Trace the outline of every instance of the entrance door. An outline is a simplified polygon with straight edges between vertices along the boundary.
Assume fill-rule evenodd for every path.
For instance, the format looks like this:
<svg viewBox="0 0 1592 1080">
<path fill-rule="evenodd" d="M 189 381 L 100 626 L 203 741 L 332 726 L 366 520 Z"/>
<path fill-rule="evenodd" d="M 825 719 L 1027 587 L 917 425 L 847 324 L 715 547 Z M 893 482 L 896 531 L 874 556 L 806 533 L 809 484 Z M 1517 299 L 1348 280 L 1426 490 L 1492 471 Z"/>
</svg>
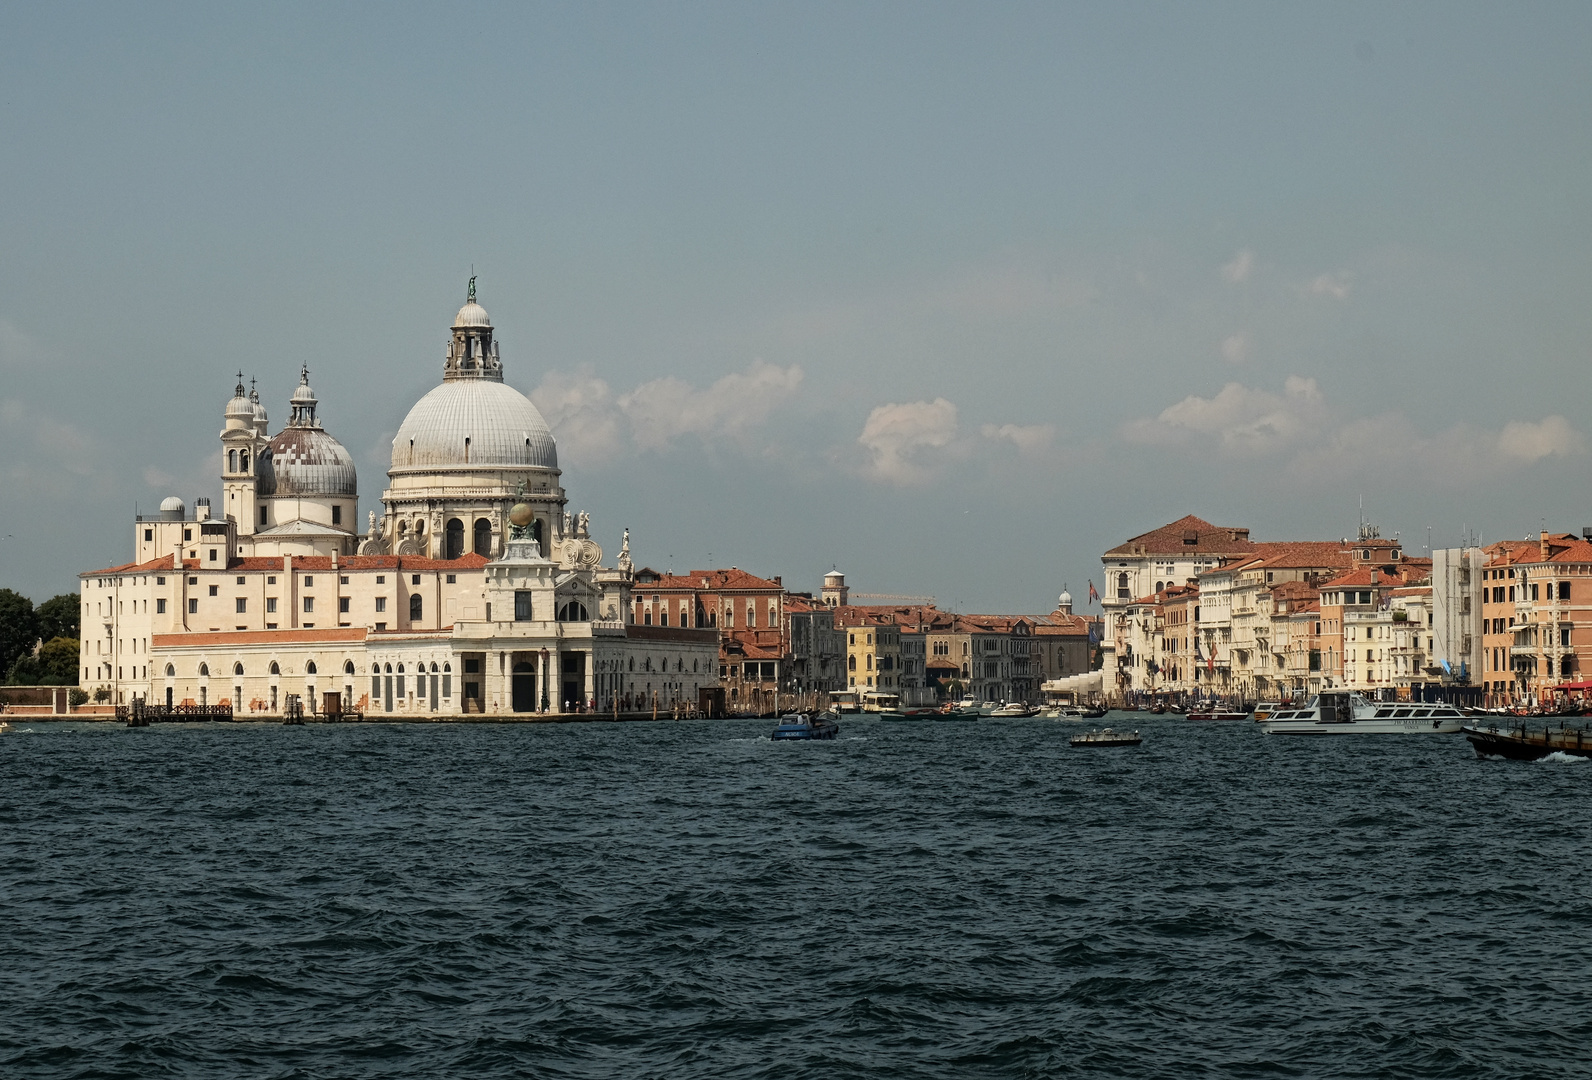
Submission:
<svg viewBox="0 0 1592 1080">
<path fill-rule="evenodd" d="M 563 711 L 576 711 L 584 708 L 585 700 L 584 686 L 585 678 L 585 653 L 575 652 L 561 654 L 561 691 L 560 703 Z"/>
<path fill-rule="evenodd" d="M 533 664 L 522 661 L 514 665 L 512 673 L 512 710 L 516 712 L 534 712 L 536 708 L 536 678 Z"/>
<path fill-rule="evenodd" d="M 165 700 L 167 709 L 171 709 L 173 706 L 174 688 L 168 685 L 165 690 Z"/>
</svg>

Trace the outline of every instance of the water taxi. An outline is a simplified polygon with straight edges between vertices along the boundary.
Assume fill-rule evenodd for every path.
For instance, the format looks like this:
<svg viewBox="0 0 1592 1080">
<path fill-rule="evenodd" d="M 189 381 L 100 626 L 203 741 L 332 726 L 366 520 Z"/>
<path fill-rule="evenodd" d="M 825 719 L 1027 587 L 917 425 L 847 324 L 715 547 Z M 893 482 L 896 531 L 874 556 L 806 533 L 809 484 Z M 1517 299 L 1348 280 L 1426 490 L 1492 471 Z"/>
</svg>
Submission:
<svg viewBox="0 0 1592 1080">
<path fill-rule="evenodd" d="M 1454 733 L 1461 730 L 1465 717 L 1455 706 L 1441 703 L 1393 702 L 1373 702 L 1353 691 L 1335 691 L 1316 694 L 1303 708 L 1283 708 L 1272 711 L 1260 725 L 1265 734 L 1415 734 Z"/>
<path fill-rule="evenodd" d="M 1004 703 L 990 713 L 991 718 L 1024 718 L 1036 715 L 1040 710 L 1020 702 Z"/>
</svg>

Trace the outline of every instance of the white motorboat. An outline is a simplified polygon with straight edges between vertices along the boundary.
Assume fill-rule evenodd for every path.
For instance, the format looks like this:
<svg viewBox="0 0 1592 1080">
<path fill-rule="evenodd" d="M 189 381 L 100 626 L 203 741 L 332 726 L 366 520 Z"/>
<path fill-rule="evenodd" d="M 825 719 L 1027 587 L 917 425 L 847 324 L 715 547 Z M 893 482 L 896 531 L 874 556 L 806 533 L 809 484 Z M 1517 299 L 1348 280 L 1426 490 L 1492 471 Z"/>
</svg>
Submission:
<svg viewBox="0 0 1592 1080">
<path fill-rule="evenodd" d="M 1333 691 L 1315 695 L 1304 708 L 1278 708 L 1259 724 L 1266 734 L 1427 734 L 1458 733 L 1465 720 L 1464 715 L 1454 706 L 1440 703 L 1394 702 L 1372 702 L 1359 693 L 1347 691 Z"/>
</svg>

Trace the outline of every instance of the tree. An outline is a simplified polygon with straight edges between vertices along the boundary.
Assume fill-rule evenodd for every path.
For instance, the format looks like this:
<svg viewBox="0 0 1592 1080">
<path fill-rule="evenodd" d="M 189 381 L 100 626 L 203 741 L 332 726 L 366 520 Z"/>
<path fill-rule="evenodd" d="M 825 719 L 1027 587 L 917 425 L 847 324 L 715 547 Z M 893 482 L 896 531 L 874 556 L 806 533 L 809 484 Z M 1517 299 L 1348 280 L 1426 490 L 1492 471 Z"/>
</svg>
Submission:
<svg viewBox="0 0 1592 1080">
<path fill-rule="evenodd" d="M 0 669 L 9 672 L 19 657 L 31 653 L 38 640 L 38 619 L 31 600 L 10 589 L 0 589 Z"/>
<path fill-rule="evenodd" d="M 37 660 L 40 670 L 40 683 L 47 685 L 77 685 L 79 681 L 80 642 L 77 638 L 58 636 L 46 642 L 41 648 Z"/>
<path fill-rule="evenodd" d="M 38 620 L 37 635 L 46 643 L 58 638 L 75 639 L 80 638 L 80 597 L 76 594 L 68 593 L 55 596 L 37 606 L 36 615 Z"/>
</svg>

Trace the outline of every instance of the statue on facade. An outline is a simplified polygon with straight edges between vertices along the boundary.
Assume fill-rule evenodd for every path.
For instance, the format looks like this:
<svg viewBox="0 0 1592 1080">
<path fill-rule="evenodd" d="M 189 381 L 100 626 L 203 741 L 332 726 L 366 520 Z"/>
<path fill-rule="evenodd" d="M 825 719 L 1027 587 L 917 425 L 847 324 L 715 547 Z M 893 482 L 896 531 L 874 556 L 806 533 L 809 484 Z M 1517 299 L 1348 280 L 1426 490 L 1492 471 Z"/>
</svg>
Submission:
<svg viewBox="0 0 1592 1080">
<path fill-rule="evenodd" d="M 573 536 L 572 519 L 572 515 L 566 510 L 562 516 L 562 526 L 561 537 L 567 538 Z"/>
<path fill-rule="evenodd" d="M 617 564 L 620 569 L 629 572 L 634 568 L 630 552 L 630 534 L 627 527 L 623 532 L 623 541 L 621 550 L 617 558 Z"/>
<path fill-rule="evenodd" d="M 576 535 L 581 538 L 585 538 L 589 536 L 589 514 L 583 511 L 578 514 Z"/>
</svg>

